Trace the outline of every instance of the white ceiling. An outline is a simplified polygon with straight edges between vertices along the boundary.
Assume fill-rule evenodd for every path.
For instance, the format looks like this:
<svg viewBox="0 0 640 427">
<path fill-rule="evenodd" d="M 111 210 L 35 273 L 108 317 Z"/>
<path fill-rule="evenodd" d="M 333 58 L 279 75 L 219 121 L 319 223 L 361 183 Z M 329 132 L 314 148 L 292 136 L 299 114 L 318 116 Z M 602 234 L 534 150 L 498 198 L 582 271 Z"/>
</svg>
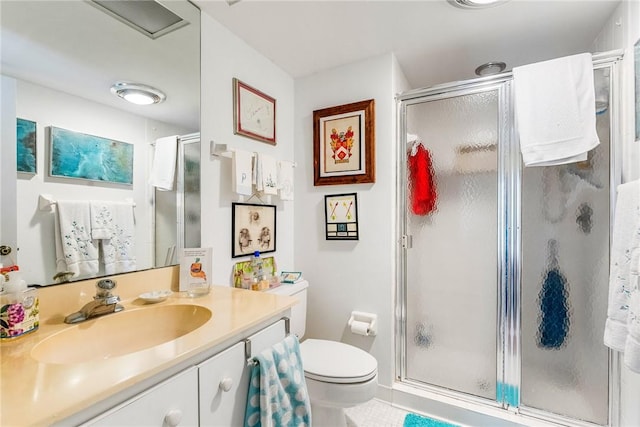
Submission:
<svg viewBox="0 0 640 427">
<path fill-rule="evenodd" d="M 298 78 L 379 54 L 393 52 L 413 88 L 475 77 L 473 71 L 479 64 L 489 61 L 505 61 L 509 67 L 588 50 L 620 0 L 514 0 L 487 10 L 469 10 L 452 7 L 446 0 L 384 1 L 304 1 L 243 0 L 231 6 L 224 0 L 193 0 L 194 4 L 232 31 L 294 78 Z M 81 0 L 46 0 L 42 1 L 0 0 L 2 73 L 56 89 L 159 120 L 183 125 L 191 129 L 199 129 L 199 21 L 197 11 L 184 0 L 159 0 L 182 16 L 188 15 L 191 24 L 153 41 Z M 108 88 L 117 80 L 135 81 L 157 87 L 167 92 L 167 102 L 154 106 L 133 106 L 110 94 Z"/>
<path fill-rule="evenodd" d="M 454 7 L 445 0 L 345 1 L 283 1 L 243 0 L 230 6 L 226 1 L 194 0 L 196 5 L 295 78 L 301 77 L 376 55 L 391 52 L 395 54 L 411 86 L 416 88 L 475 77 L 474 70 L 478 65 L 491 61 L 507 62 L 507 68 L 590 50 L 591 45 L 618 4 L 619 0 L 512 0 L 489 9 L 473 10 Z"/>
<path fill-rule="evenodd" d="M 188 25 L 153 40 L 92 6 L 87 1 L 77 0 L 12 1 L 0 0 L 1 38 L 0 58 L 2 74 L 14 77 L 154 119 L 181 126 L 190 131 L 199 131 L 200 107 L 200 12 L 185 0 L 160 0 L 173 11 L 187 21 Z M 117 81 L 129 81 L 150 85 L 166 92 L 167 100 L 161 104 L 146 106 L 133 105 L 111 94 L 109 88 Z"/>
</svg>

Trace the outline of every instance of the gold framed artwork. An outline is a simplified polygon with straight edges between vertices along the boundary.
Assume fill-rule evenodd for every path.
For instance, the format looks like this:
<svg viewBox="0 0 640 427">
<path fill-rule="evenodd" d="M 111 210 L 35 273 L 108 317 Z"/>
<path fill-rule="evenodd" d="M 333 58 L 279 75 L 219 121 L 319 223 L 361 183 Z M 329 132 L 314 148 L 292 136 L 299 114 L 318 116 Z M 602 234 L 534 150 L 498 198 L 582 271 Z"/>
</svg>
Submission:
<svg viewBox="0 0 640 427">
<path fill-rule="evenodd" d="M 314 127 L 314 186 L 343 184 L 375 183 L 375 101 L 371 99 L 349 104 L 317 110 L 313 112 Z"/>
<path fill-rule="evenodd" d="M 233 79 L 234 119 L 234 133 L 274 145 L 276 145 L 276 100 L 262 92 L 244 83 L 236 78 Z"/>
<path fill-rule="evenodd" d="M 359 240 L 357 197 L 357 193 L 349 193 L 347 194 L 325 195 L 325 220 L 326 218 L 325 234 L 326 240 Z"/>
</svg>

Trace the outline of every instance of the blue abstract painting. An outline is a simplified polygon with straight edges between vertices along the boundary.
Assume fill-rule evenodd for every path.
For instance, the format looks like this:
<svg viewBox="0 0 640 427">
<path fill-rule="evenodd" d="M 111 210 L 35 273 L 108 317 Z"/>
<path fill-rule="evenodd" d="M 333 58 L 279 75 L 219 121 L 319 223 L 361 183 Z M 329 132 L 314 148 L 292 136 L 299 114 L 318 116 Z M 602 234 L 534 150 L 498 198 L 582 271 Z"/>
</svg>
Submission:
<svg viewBox="0 0 640 427">
<path fill-rule="evenodd" d="M 36 122 L 19 118 L 17 118 L 17 172 L 37 173 L 37 166 L 36 155 L 37 151 L 36 138 Z"/>
<path fill-rule="evenodd" d="M 133 184 L 133 144 L 126 143 L 54 127 L 50 127 L 51 154 L 50 175 L 69 178 L 75 178 L 125 184 Z"/>
</svg>

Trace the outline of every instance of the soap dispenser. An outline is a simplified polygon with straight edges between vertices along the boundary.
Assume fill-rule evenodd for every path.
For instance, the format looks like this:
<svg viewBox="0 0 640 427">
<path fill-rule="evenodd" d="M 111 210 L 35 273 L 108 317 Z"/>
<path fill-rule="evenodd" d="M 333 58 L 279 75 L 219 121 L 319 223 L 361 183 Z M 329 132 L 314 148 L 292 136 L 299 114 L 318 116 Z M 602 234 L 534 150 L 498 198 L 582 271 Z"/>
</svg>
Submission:
<svg viewBox="0 0 640 427">
<path fill-rule="evenodd" d="M 19 271 L 13 270 L 2 274 L 4 282 L 2 291 L 0 293 L 0 339 L 6 339 L 15 338 L 38 329 L 39 325 L 39 302 L 36 288 L 28 288 Z"/>
</svg>

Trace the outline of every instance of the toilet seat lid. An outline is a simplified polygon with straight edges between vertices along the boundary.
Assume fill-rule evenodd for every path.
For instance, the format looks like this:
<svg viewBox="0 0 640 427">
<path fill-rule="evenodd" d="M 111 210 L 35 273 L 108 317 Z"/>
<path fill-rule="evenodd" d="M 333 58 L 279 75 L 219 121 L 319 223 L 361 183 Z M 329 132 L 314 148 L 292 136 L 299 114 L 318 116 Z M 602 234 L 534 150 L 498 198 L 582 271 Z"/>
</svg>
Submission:
<svg viewBox="0 0 640 427">
<path fill-rule="evenodd" d="M 356 347 L 341 342 L 313 339 L 307 339 L 300 344 L 300 348 L 305 374 L 309 378 L 327 382 L 340 383 L 354 383 L 367 381 L 377 375 L 377 360 L 368 353 Z"/>
</svg>

